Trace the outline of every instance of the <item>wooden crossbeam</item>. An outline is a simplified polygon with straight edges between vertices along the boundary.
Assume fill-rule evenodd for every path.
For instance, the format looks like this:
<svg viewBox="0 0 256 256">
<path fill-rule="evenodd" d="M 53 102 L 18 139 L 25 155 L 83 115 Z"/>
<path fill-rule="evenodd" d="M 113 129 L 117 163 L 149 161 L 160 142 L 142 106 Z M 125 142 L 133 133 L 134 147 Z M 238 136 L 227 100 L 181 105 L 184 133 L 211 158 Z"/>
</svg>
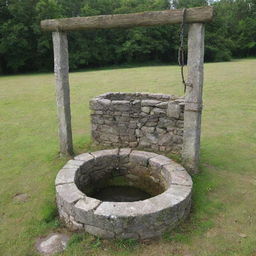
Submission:
<svg viewBox="0 0 256 256">
<path fill-rule="evenodd" d="M 106 15 L 83 17 L 78 17 L 58 19 L 53 19 L 45 20 L 41 21 L 41 26 L 42 30 L 47 31 L 66 31 L 85 30 L 98 29 L 121 28 L 128 28 L 142 26 L 149 26 L 171 24 L 182 23 L 183 9 L 178 9 L 176 10 L 171 10 L 157 11 L 136 13 L 126 14 Z M 187 9 L 186 14 L 186 23 L 203 23 L 211 21 L 213 17 L 213 7 L 209 6 L 201 7 L 191 8 Z"/>
</svg>

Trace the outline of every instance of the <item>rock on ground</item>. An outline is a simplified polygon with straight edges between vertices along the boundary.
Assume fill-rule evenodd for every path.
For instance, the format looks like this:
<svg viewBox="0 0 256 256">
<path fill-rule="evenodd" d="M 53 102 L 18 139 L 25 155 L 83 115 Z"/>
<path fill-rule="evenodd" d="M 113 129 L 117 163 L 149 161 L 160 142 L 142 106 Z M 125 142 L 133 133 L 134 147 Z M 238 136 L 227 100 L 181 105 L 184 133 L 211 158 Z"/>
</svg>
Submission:
<svg viewBox="0 0 256 256">
<path fill-rule="evenodd" d="M 38 239 L 36 243 L 36 248 L 41 254 L 46 255 L 52 255 L 56 253 L 60 252 L 66 249 L 69 238 L 70 238 L 69 235 L 65 234 L 55 233 L 51 233 L 53 234 L 49 234 L 47 237 Z"/>
<path fill-rule="evenodd" d="M 18 193 L 14 195 L 13 199 L 20 202 L 24 202 L 28 201 L 29 197 L 28 194 L 24 193 Z"/>
</svg>

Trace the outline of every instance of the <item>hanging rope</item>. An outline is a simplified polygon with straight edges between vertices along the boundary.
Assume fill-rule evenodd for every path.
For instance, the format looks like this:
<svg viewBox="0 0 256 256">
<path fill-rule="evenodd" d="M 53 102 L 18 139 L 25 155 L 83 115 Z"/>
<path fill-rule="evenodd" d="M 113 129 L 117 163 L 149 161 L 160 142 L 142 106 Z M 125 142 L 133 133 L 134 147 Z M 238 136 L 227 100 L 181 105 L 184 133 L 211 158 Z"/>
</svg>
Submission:
<svg viewBox="0 0 256 256">
<path fill-rule="evenodd" d="M 185 53 L 184 46 L 184 30 L 186 14 L 186 8 L 184 8 L 182 14 L 182 22 L 180 26 L 180 44 L 178 52 L 178 61 L 179 65 L 181 68 L 181 74 L 182 82 L 184 86 L 184 93 L 186 92 L 186 88 L 187 86 L 186 82 L 184 78 L 184 68 L 185 62 L 184 57 Z"/>
</svg>

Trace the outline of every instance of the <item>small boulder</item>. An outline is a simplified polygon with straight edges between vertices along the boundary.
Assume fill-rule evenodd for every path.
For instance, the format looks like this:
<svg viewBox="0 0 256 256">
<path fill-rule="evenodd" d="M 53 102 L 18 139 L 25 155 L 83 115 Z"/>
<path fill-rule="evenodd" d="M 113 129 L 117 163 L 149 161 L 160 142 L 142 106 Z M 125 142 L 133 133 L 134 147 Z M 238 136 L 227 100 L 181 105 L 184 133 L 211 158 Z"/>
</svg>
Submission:
<svg viewBox="0 0 256 256">
<path fill-rule="evenodd" d="M 36 248 L 40 254 L 41 253 L 43 255 L 52 255 L 56 253 L 64 251 L 66 249 L 68 241 L 70 237 L 69 235 L 65 234 L 55 233 L 51 233 L 53 234 L 49 234 L 47 237 L 38 239 L 36 243 Z"/>
<path fill-rule="evenodd" d="M 16 201 L 20 202 L 24 202 L 28 201 L 29 197 L 28 194 L 24 193 L 18 193 L 14 195 L 13 199 Z"/>
</svg>

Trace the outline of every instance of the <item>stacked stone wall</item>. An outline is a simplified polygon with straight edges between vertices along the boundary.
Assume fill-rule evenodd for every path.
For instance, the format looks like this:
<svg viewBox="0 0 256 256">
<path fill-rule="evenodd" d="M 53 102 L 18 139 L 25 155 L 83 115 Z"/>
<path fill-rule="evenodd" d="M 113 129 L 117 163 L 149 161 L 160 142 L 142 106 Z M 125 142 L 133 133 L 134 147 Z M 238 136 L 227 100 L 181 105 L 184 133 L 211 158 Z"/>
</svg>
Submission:
<svg viewBox="0 0 256 256">
<path fill-rule="evenodd" d="M 184 113 L 184 98 L 180 98 L 172 95 L 141 93 L 107 93 L 94 98 L 90 102 L 92 129 L 92 136 L 95 142 L 101 145 L 138 148 L 150 149 L 158 151 L 168 151 L 174 153 L 181 153 L 183 141 Z"/>
<path fill-rule="evenodd" d="M 59 172 L 55 180 L 57 205 L 60 217 L 70 229 L 84 231 L 100 237 L 107 238 L 124 239 L 128 238 L 139 239 L 148 239 L 161 236 L 164 233 L 171 230 L 187 217 L 190 211 L 191 204 L 192 182 L 191 178 L 184 168 L 180 165 L 167 157 L 150 152 L 133 150 L 128 148 L 119 149 L 105 150 L 78 155 L 73 160 L 69 160 L 66 164 Z M 151 180 L 151 186 L 157 187 L 157 185 L 163 187 L 164 191 L 160 192 L 145 200 L 141 200 L 132 202 L 121 202 L 102 201 L 92 197 L 86 193 L 86 188 L 91 184 L 94 188 L 98 187 L 100 180 L 107 180 L 110 172 L 112 177 L 129 177 L 132 186 L 136 186 L 138 180 Z"/>
</svg>

